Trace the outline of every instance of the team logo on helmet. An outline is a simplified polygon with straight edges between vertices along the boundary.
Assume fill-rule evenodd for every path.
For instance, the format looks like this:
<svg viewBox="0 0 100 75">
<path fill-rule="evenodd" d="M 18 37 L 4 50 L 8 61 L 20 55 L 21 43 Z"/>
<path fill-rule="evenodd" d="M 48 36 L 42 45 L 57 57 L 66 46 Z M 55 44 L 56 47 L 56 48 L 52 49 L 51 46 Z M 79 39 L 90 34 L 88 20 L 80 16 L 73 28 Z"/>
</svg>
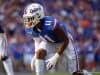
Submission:
<svg viewBox="0 0 100 75">
<path fill-rule="evenodd" d="M 30 9 L 30 13 L 33 13 L 38 11 L 42 9 L 40 8 L 33 8 L 35 9 Z"/>
</svg>

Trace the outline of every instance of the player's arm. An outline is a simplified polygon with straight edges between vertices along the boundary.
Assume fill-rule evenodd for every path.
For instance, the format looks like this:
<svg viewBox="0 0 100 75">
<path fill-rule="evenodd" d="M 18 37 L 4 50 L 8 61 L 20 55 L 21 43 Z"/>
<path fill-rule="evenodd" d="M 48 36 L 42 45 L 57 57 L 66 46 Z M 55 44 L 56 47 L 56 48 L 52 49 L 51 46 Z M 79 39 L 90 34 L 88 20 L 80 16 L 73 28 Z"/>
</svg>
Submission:
<svg viewBox="0 0 100 75">
<path fill-rule="evenodd" d="M 59 26 L 55 28 L 54 31 L 55 33 L 56 31 L 56 35 L 61 42 L 61 44 L 57 50 L 57 52 L 60 56 L 64 51 L 67 46 L 68 46 L 69 40 L 67 36 L 63 30 L 60 26 Z"/>
<path fill-rule="evenodd" d="M 61 44 L 58 48 L 57 51 L 54 56 L 49 59 L 45 62 L 47 62 L 47 66 L 46 64 L 48 70 L 54 67 L 55 67 L 56 64 L 58 59 L 62 53 L 63 53 L 65 49 L 68 45 L 69 41 L 68 38 L 64 32 L 62 28 L 58 27 L 57 26 L 54 30 L 54 31 L 56 34 L 56 35 L 61 42 Z"/>
</svg>

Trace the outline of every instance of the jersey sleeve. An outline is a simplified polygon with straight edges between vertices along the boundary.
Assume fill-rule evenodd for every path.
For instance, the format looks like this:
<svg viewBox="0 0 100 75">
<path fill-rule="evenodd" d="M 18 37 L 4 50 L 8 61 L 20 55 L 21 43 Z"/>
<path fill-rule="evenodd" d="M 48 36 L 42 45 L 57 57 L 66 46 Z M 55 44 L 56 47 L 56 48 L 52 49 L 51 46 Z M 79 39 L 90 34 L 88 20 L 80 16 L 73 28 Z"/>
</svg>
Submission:
<svg viewBox="0 0 100 75">
<path fill-rule="evenodd" d="M 34 36 L 32 37 L 37 37 L 39 34 L 34 31 L 33 28 L 29 28 L 25 29 L 25 32 L 28 34 Z"/>
<path fill-rule="evenodd" d="M 44 18 L 43 25 L 44 23 L 44 28 L 48 30 L 53 30 L 57 24 L 57 20 L 53 17 L 51 16 L 47 16 Z"/>
</svg>

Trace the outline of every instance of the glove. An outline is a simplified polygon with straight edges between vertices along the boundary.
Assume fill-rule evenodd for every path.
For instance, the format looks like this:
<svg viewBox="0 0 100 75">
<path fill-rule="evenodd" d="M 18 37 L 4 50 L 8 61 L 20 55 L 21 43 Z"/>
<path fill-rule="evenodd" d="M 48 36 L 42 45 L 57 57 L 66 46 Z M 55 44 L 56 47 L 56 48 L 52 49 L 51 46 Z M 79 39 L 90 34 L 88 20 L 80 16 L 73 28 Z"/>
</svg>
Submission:
<svg viewBox="0 0 100 75">
<path fill-rule="evenodd" d="M 46 66 L 47 70 L 49 70 L 55 67 L 56 63 L 57 63 L 58 59 L 60 56 L 57 52 L 54 56 L 46 60 Z"/>
<path fill-rule="evenodd" d="M 35 65 L 36 55 L 34 55 L 31 61 L 31 69 L 33 72 Z"/>
</svg>

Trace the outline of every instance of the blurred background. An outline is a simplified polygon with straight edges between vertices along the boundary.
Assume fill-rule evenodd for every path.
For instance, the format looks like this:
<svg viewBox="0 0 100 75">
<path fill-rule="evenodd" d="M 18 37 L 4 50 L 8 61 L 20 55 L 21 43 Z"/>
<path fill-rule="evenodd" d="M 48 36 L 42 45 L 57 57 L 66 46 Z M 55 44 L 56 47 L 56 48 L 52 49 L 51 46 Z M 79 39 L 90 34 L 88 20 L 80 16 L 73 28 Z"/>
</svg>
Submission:
<svg viewBox="0 0 100 75">
<path fill-rule="evenodd" d="M 45 14 L 48 15 L 53 16 L 63 23 L 65 23 L 69 31 L 71 32 L 74 39 L 75 48 L 76 48 L 80 57 L 81 67 L 87 69 L 91 71 L 100 71 L 100 19 L 99 15 L 100 11 L 100 0 L 0 0 L 0 26 L 1 24 L 4 28 L 7 34 L 8 42 L 8 46 L 9 54 L 12 59 L 13 63 L 14 71 L 19 72 L 29 72 L 31 71 L 30 66 L 30 62 L 34 53 L 34 42 L 32 42 L 32 37 L 30 36 L 26 36 L 23 25 L 23 21 L 22 17 L 24 8 L 27 4 L 35 2 L 39 3 L 43 5 L 45 9 Z M 0 63 L 1 64 L 0 71 L 1 72 L 3 71 L 2 67 L 2 63 Z"/>
</svg>

